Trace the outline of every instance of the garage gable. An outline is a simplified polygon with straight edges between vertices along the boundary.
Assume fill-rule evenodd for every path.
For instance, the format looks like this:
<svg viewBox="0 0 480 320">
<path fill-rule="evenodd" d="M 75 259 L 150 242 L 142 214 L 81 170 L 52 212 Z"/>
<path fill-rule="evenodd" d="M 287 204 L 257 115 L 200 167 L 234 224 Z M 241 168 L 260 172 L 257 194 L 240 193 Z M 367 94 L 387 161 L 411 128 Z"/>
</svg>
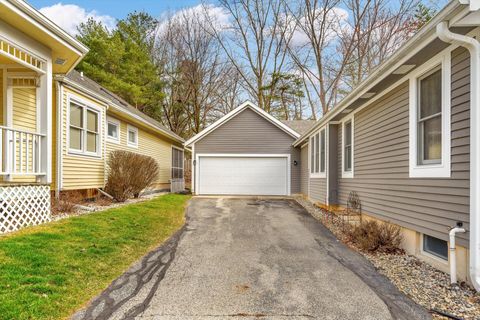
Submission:
<svg viewBox="0 0 480 320">
<path fill-rule="evenodd" d="M 279 135 L 284 135 L 296 139 L 301 135 L 266 112 L 250 102 L 246 102 L 241 105 L 190 139 L 185 144 L 186 146 L 197 145 L 197 143 L 211 136 L 226 135 L 230 137 L 238 137 L 250 141 L 248 132 L 263 132 L 264 134 L 268 134 L 267 139 Z M 216 138 L 210 138 L 214 140 Z"/>
<path fill-rule="evenodd" d="M 218 127 L 213 131 L 195 143 L 195 153 L 201 153 L 205 152 L 212 153 L 255 153 L 259 154 L 266 153 L 290 153 L 292 143 L 296 139 L 252 110 L 247 108 L 225 123 Z"/>
</svg>

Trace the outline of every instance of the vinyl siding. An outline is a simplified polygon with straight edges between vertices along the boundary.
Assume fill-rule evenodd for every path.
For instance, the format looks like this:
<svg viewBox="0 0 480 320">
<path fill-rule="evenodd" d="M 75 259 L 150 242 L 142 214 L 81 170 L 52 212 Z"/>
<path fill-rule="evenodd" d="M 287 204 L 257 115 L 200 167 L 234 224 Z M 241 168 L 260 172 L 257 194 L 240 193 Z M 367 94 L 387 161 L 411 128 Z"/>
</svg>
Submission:
<svg viewBox="0 0 480 320">
<path fill-rule="evenodd" d="M 252 110 L 247 108 L 205 136 L 201 139 L 194 143 L 195 153 L 235 153 L 258 154 L 291 154 L 291 193 L 298 193 L 300 190 L 300 165 L 294 166 L 293 161 L 300 162 L 300 149 L 291 147 L 295 138 L 291 136 Z"/>
<path fill-rule="evenodd" d="M 31 132 L 37 132 L 36 88 L 12 88 L 13 98 L 13 127 Z M 37 181 L 35 176 L 13 176 L 13 182 L 20 182 L 24 183 Z M 20 145 L 17 145 L 17 152 L 16 163 L 17 169 L 20 169 Z M 21 165 L 25 164 L 25 160 L 27 155 L 25 150 L 22 156 L 23 160 Z M 28 161 L 31 165 L 32 161 L 33 152 L 30 152 Z M 25 171 L 25 166 L 22 167 Z"/>
<path fill-rule="evenodd" d="M 104 187 L 104 147 L 105 135 L 104 131 L 105 115 L 105 107 L 94 100 L 90 99 L 86 96 L 81 94 L 64 86 L 62 101 L 63 110 L 62 111 L 62 122 L 63 126 L 62 131 L 62 151 L 63 155 L 62 164 L 62 189 L 67 190 L 84 189 Z M 89 102 L 103 111 L 100 114 L 100 125 L 99 129 L 100 139 L 100 148 L 101 152 L 100 157 L 78 155 L 69 153 L 68 148 L 68 143 L 67 139 L 69 127 L 67 121 L 68 110 L 67 95 L 72 94 L 80 98 Z"/>
<path fill-rule="evenodd" d="M 363 212 L 378 218 L 396 223 L 402 226 L 446 240 L 448 228 L 455 225 L 457 221 L 462 221 L 468 231 L 469 217 L 469 55 L 465 49 L 457 49 L 452 54 L 452 94 L 451 115 L 452 125 L 451 159 L 452 171 L 451 178 L 409 178 L 409 103 L 408 82 L 402 84 L 368 107 L 355 114 L 354 135 L 354 179 L 341 179 L 341 153 L 342 137 L 341 126 L 339 126 L 338 143 L 338 187 L 340 204 L 345 205 L 350 191 L 356 191 L 361 199 Z M 459 234 L 459 245 L 468 245 L 468 234 Z"/>
<path fill-rule="evenodd" d="M 309 180 L 308 182 L 309 177 L 308 158 L 308 145 L 302 148 L 301 149 L 301 158 L 300 162 L 301 170 L 301 193 L 305 195 L 308 195 L 308 186 Z"/>
<path fill-rule="evenodd" d="M 309 198 L 314 201 L 317 202 L 324 204 L 326 203 L 327 193 L 327 186 L 326 188 L 327 179 L 325 178 L 310 178 L 310 191 Z"/>
<path fill-rule="evenodd" d="M 134 125 L 130 124 L 138 129 L 138 148 L 132 147 L 127 145 L 127 120 L 112 115 L 112 118 L 120 122 L 120 142 L 118 143 L 112 142 L 107 139 L 106 146 L 107 157 L 113 150 L 123 150 L 149 156 L 156 160 L 160 168 L 159 175 L 154 187 L 159 189 L 164 188 L 169 188 L 171 176 L 172 150 L 172 143 L 159 137 L 156 135 Z M 182 147 L 177 145 L 177 147 Z"/>
</svg>

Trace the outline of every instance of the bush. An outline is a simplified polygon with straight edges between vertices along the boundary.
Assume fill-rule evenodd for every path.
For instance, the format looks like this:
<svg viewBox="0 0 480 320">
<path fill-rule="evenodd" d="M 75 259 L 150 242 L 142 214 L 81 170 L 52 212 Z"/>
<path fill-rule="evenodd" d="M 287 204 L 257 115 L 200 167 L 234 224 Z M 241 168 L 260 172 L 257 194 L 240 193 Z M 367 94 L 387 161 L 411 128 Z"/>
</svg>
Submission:
<svg viewBox="0 0 480 320">
<path fill-rule="evenodd" d="M 75 211 L 75 206 L 80 203 L 81 203 L 84 197 L 79 191 L 70 191 L 66 192 L 62 192 L 59 197 L 52 197 L 51 202 L 51 209 L 52 215 L 56 215 L 64 213 L 71 213 Z"/>
<path fill-rule="evenodd" d="M 159 167 L 155 160 L 151 157 L 125 151 L 114 151 L 110 153 L 107 165 L 109 169 L 106 187 L 106 192 L 113 196 L 116 201 L 123 202 L 132 197 L 139 197 L 141 191 L 148 187 L 154 182 L 158 175 L 159 171 Z"/>
<path fill-rule="evenodd" d="M 373 220 L 362 222 L 360 224 L 351 226 L 347 228 L 346 233 L 349 240 L 355 244 L 362 250 L 372 252 L 396 253 L 402 250 L 399 249 L 402 239 L 401 230 L 399 226 L 385 223 L 379 223 Z"/>
</svg>

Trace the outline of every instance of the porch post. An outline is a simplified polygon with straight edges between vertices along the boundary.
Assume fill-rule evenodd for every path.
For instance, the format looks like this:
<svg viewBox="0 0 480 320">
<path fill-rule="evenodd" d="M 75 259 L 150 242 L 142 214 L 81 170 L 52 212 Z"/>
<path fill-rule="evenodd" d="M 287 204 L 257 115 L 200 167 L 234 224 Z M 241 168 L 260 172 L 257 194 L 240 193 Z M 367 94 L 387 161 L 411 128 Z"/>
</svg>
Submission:
<svg viewBox="0 0 480 320">
<path fill-rule="evenodd" d="M 3 123 L 5 127 L 12 128 L 13 126 L 13 90 L 9 83 L 7 68 L 3 68 L 3 106 L 4 104 Z M 7 131 L 4 137 L 4 142 L 3 140 L 4 147 L 5 171 L 9 172 L 13 171 L 11 159 L 12 150 L 10 141 L 12 141 L 13 137 L 12 132 Z M 3 178 L 7 181 L 12 181 L 12 175 L 10 174 Z"/>
<path fill-rule="evenodd" d="M 39 125 L 40 132 L 46 136 L 41 139 L 41 157 L 40 170 L 46 174 L 40 177 L 40 182 L 48 184 L 52 183 L 52 125 L 53 127 L 52 118 L 52 88 L 53 84 L 52 77 L 52 63 L 51 59 L 48 59 L 45 65 L 46 69 L 46 73 L 40 77 L 40 92 L 39 99 L 41 104 L 40 108 L 42 111 L 39 115 Z"/>
</svg>

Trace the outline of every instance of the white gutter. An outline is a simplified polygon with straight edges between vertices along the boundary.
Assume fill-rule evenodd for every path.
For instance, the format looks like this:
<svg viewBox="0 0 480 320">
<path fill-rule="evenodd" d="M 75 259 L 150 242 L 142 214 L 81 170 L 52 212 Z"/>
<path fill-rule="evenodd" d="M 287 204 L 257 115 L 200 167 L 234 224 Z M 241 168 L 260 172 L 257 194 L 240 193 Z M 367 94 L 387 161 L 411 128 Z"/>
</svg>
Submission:
<svg viewBox="0 0 480 320">
<path fill-rule="evenodd" d="M 480 196 L 480 170 L 479 166 L 480 160 L 480 114 L 479 105 L 480 83 L 480 43 L 475 39 L 468 36 L 452 33 L 448 27 L 448 22 L 443 21 L 437 25 L 436 29 L 438 37 L 443 41 L 465 47 L 469 50 L 470 56 L 470 155 L 470 252 L 470 280 L 477 291 L 480 291 Z"/>
</svg>

